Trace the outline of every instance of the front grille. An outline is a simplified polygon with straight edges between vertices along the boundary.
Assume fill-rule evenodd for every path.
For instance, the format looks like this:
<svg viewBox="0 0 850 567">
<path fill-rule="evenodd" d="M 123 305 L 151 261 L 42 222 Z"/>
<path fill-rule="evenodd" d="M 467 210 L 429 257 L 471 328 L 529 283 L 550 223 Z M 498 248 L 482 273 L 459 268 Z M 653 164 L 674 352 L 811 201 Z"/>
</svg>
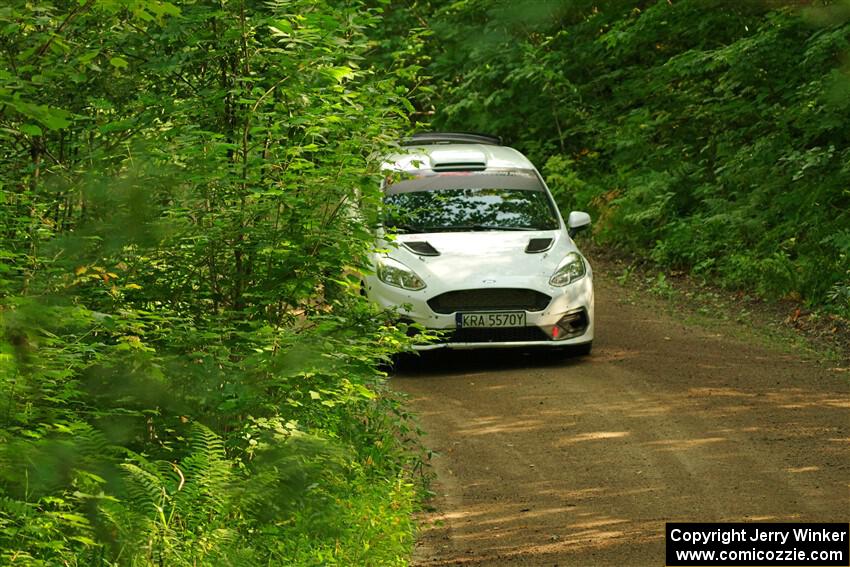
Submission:
<svg viewBox="0 0 850 567">
<path fill-rule="evenodd" d="M 532 327 L 494 328 L 479 328 L 457 329 L 450 335 L 447 342 L 520 342 L 543 341 L 551 340 L 549 336 L 538 327 L 534 326 Z"/>
<path fill-rule="evenodd" d="M 430 307 L 435 313 L 449 314 L 459 311 L 485 311 L 490 310 L 497 311 L 522 310 L 534 312 L 541 311 L 546 308 L 551 300 L 551 297 L 543 293 L 529 289 L 499 288 L 486 288 L 480 289 L 452 291 L 437 296 L 427 301 Z"/>
</svg>

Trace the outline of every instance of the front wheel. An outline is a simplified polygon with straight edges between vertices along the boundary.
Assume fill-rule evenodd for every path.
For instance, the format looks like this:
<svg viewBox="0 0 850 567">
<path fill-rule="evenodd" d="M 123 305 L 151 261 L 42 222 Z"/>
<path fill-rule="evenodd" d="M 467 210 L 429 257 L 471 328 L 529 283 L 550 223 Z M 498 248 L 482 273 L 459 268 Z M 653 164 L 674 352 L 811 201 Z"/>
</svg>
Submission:
<svg viewBox="0 0 850 567">
<path fill-rule="evenodd" d="M 568 356 L 575 357 L 579 357 L 586 356 L 590 354 L 592 349 L 592 341 L 586 343 L 575 345 L 567 346 L 563 347 L 563 352 Z"/>
</svg>

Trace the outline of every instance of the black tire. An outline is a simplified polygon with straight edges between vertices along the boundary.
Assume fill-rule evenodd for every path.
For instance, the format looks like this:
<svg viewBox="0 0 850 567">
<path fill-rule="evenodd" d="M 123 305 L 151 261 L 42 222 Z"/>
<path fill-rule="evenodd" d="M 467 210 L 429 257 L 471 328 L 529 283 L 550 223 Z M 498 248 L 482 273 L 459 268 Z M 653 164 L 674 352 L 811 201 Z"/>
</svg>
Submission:
<svg viewBox="0 0 850 567">
<path fill-rule="evenodd" d="M 572 357 L 579 357 L 586 356 L 590 354 L 592 349 L 592 341 L 586 343 L 570 346 L 565 347 L 564 350 L 565 354 Z"/>
<path fill-rule="evenodd" d="M 384 370 L 392 374 L 399 372 L 408 372 L 415 371 L 422 363 L 422 355 L 425 353 L 413 351 L 414 352 L 406 352 L 396 353 L 392 355 L 390 366 Z"/>
</svg>

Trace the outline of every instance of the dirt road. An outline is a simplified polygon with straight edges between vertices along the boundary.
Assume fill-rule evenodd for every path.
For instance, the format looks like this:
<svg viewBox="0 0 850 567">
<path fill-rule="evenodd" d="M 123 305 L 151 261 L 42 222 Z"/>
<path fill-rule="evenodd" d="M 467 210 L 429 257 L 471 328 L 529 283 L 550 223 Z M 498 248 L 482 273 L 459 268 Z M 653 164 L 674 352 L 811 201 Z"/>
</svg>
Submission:
<svg viewBox="0 0 850 567">
<path fill-rule="evenodd" d="M 410 395 L 410 407 L 420 415 L 428 446 L 437 452 L 434 512 L 426 515 L 414 558 L 416 565 L 465 565 L 656 566 L 664 564 L 664 523 L 670 521 L 849 521 L 850 510 L 850 372 L 824 369 L 791 356 L 727 338 L 715 331 L 689 326 L 648 306 L 632 306 L 618 300 L 623 291 L 597 277 L 597 340 L 590 358 L 567 360 L 513 352 L 441 353 L 395 375 L 391 384 Z"/>
</svg>

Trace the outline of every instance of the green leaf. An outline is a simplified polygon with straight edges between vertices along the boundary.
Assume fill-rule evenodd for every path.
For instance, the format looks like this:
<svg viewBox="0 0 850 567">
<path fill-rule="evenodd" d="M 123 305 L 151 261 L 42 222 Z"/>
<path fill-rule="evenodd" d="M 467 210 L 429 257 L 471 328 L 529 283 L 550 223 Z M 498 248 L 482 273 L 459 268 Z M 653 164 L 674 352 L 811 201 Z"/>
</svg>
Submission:
<svg viewBox="0 0 850 567">
<path fill-rule="evenodd" d="M 43 134 L 42 129 L 38 126 L 34 124 L 25 124 L 20 127 L 20 131 L 31 136 L 40 136 Z"/>
<path fill-rule="evenodd" d="M 354 78 L 355 74 L 353 69 L 347 66 L 338 66 L 334 67 L 326 68 L 324 71 L 328 74 L 335 80 L 339 83 L 341 83 L 346 80 Z"/>
<path fill-rule="evenodd" d="M 82 63 L 87 64 L 89 63 L 100 54 L 100 50 L 95 50 L 84 53 L 77 58 Z"/>
<path fill-rule="evenodd" d="M 47 109 L 39 118 L 41 122 L 51 130 L 57 130 L 67 128 L 70 124 L 70 113 L 59 109 Z"/>
<path fill-rule="evenodd" d="M 120 69 L 127 68 L 128 64 L 127 60 L 119 56 L 114 57 L 110 58 L 110 63 L 114 68 Z"/>
</svg>

